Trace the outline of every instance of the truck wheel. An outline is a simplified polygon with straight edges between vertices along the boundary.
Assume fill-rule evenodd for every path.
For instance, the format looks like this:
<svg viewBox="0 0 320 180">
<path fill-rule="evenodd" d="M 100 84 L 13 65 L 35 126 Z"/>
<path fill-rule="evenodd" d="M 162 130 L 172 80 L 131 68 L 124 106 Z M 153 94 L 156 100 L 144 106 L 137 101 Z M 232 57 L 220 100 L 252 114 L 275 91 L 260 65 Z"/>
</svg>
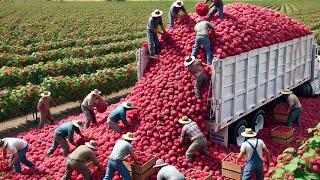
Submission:
<svg viewBox="0 0 320 180">
<path fill-rule="evenodd" d="M 229 128 L 230 131 L 231 129 L 234 131 L 231 131 L 231 143 L 236 144 L 239 146 L 241 146 L 242 142 L 246 141 L 244 140 L 246 139 L 242 136 L 241 135 L 242 132 L 244 132 L 246 127 L 248 127 L 248 122 L 244 119 L 242 119 L 237 122 L 236 123 L 233 127 Z"/>
<path fill-rule="evenodd" d="M 259 130 L 263 129 L 265 118 L 265 114 L 264 110 L 260 109 L 259 110 L 255 112 L 255 113 L 252 117 L 250 124 L 251 128 L 257 133 L 259 132 Z"/>
</svg>

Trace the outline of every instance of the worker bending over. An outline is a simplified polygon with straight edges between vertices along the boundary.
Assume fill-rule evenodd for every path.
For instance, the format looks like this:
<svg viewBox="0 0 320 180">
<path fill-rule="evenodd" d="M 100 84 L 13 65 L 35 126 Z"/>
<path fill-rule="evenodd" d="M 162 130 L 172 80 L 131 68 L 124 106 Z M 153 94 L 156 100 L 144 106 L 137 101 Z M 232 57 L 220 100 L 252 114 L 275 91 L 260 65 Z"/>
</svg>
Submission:
<svg viewBox="0 0 320 180">
<path fill-rule="evenodd" d="M 286 98 L 289 105 L 288 109 L 287 110 L 287 114 L 289 114 L 287 124 L 288 127 L 291 127 L 292 125 L 292 123 L 297 123 L 299 127 L 302 127 L 302 125 L 300 117 L 302 109 L 301 103 L 300 102 L 298 98 L 293 92 L 288 89 L 283 89 L 281 92 Z"/>
<path fill-rule="evenodd" d="M 187 14 L 187 12 L 183 3 L 181 0 L 178 0 L 174 2 L 171 6 L 169 10 L 169 18 L 170 28 L 173 28 L 174 24 L 174 21 L 178 18 L 179 14 L 180 10 L 181 11 L 185 14 Z"/>
</svg>

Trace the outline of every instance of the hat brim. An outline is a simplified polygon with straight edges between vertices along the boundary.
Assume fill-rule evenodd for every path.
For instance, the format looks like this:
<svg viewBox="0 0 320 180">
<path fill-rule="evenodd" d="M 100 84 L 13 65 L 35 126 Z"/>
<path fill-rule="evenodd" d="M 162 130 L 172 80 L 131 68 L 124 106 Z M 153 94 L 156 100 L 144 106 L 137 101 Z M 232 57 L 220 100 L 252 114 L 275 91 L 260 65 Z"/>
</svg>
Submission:
<svg viewBox="0 0 320 180">
<path fill-rule="evenodd" d="M 47 97 L 51 96 L 51 93 L 50 92 L 46 95 L 43 93 L 39 96 L 43 97 Z"/>
<path fill-rule="evenodd" d="M 193 121 L 189 118 L 188 117 L 188 121 L 186 121 L 181 119 L 180 118 L 178 122 L 181 124 L 188 124 L 192 122 Z"/>
<path fill-rule="evenodd" d="M 153 166 L 153 168 L 162 167 L 168 165 L 167 163 L 162 163 L 164 164 L 161 164 Z"/>
<path fill-rule="evenodd" d="M 122 103 L 122 107 L 123 106 L 126 108 L 130 108 L 128 109 L 136 108 L 133 106 L 128 106 L 127 103 L 123 102 L 125 103 Z"/>
<path fill-rule="evenodd" d="M 94 92 L 96 91 L 91 91 L 92 94 L 99 95 L 101 94 L 101 91 L 98 91 L 98 93 Z"/>
<path fill-rule="evenodd" d="M 186 61 L 184 61 L 184 66 L 188 66 L 192 64 L 195 60 L 195 57 L 192 56 L 192 58 L 191 56 L 192 60 L 188 62 Z"/>
<path fill-rule="evenodd" d="M 75 122 L 72 123 L 72 124 L 77 127 L 80 128 L 81 128 L 81 126 Z"/>
<path fill-rule="evenodd" d="M 6 146 L 8 142 L 6 141 L 2 141 L 4 142 L 0 147 L 2 148 Z"/>
<path fill-rule="evenodd" d="M 174 2 L 174 7 L 182 7 L 183 6 L 183 2 L 181 2 L 181 5 L 178 5 L 177 2 Z"/>
<path fill-rule="evenodd" d="M 292 94 L 294 92 L 290 91 L 281 91 L 281 94 L 288 95 L 288 94 Z"/>
<path fill-rule="evenodd" d="M 163 13 L 162 11 L 158 11 L 161 13 L 157 14 L 154 12 L 151 13 L 151 16 L 154 17 L 160 17 L 164 14 Z"/>
<path fill-rule="evenodd" d="M 257 133 L 255 132 L 251 133 L 253 134 L 248 134 L 245 132 L 243 132 L 242 131 L 241 136 L 246 137 L 256 137 Z"/>
<path fill-rule="evenodd" d="M 131 138 L 129 137 L 125 134 L 123 135 L 122 136 L 123 139 L 132 141 L 136 139 L 137 138 Z"/>
<path fill-rule="evenodd" d="M 94 146 L 93 146 L 88 142 L 86 142 L 85 145 L 90 148 L 95 150 L 96 149 L 98 148 Z"/>
</svg>

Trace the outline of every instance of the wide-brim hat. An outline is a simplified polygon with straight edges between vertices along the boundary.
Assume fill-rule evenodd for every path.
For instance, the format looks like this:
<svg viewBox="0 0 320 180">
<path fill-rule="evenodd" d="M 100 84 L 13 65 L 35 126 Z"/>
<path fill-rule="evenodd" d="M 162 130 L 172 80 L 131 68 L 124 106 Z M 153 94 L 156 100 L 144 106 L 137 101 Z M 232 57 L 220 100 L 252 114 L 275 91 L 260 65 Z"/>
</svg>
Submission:
<svg viewBox="0 0 320 180">
<path fill-rule="evenodd" d="M 292 94 L 293 92 L 289 89 L 285 88 L 287 89 L 282 89 L 281 92 L 281 94 Z"/>
<path fill-rule="evenodd" d="M 245 128 L 245 131 L 240 134 L 244 137 L 250 137 L 248 138 L 253 137 L 254 137 L 258 134 L 255 132 L 250 128 Z"/>
<path fill-rule="evenodd" d="M 81 127 L 83 123 L 79 120 L 74 120 L 76 121 L 72 121 L 72 124 L 77 127 L 80 128 L 81 128 Z"/>
<path fill-rule="evenodd" d="M 122 137 L 123 139 L 132 141 L 136 139 L 133 134 L 134 133 L 128 132 L 127 133 L 122 135 Z"/>
<path fill-rule="evenodd" d="M 189 56 L 185 57 L 184 65 L 187 66 L 191 65 L 195 60 L 196 58 L 193 56 Z"/>
<path fill-rule="evenodd" d="M 39 96 L 43 97 L 47 97 L 51 96 L 51 92 L 47 91 L 44 92 L 40 94 L 42 95 Z"/>
<path fill-rule="evenodd" d="M 86 146 L 94 150 L 96 150 L 98 148 L 97 145 L 96 141 L 92 140 L 89 141 L 91 142 L 86 142 L 85 145 Z"/>
<path fill-rule="evenodd" d="M 174 2 L 174 6 L 177 7 L 182 7 L 183 6 L 183 2 L 180 0 L 178 0 Z"/>
<path fill-rule="evenodd" d="M 8 142 L 3 140 L 4 139 L 0 139 L 0 148 L 2 148 L 6 146 Z"/>
<path fill-rule="evenodd" d="M 123 106 L 126 108 L 130 109 L 134 108 L 134 106 L 131 102 L 125 101 L 127 102 L 123 102 L 122 105 Z"/>
<path fill-rule="evenodd" d="M 183 116 L 180 120 L 179 118 L 179 123 L 184 124 L 188 124 L 192 122 L 192 120 L 186 116 Z"/>
<path fill-rule="evenodd" d="M 97 89 L 93 89 L 95 90 L 91 91 L 92 94 L 98 95 L 102 94 L 100 93 L 102 92 Z"/>
<path fill-rule="evenodd" d="M 163 13 L 164 12 L 158 9 L 157 9 L 155 10 L 151 13 L 152 18 L 153 17 L 161 17 Z"/>
<path fill-rule="evenodd" d="M 168 165 L 168 164 L 163 161 L 165 160 L 159 159 L 155 162 L 157 163 L 152 167 L 154 168 L 158 167 L 162 167 Z"/>
</svg>

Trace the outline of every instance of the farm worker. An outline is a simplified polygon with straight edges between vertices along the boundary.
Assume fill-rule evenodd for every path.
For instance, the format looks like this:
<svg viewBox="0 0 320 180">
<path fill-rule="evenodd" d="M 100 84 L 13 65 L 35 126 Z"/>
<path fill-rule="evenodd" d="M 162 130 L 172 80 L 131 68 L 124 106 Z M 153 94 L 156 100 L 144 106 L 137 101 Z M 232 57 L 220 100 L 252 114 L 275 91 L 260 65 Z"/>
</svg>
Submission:
<svg viewBox="0 0 320 180">
<path fill-rule="evenodd" d="M 87 128 L 90 126 L 91 121 L 94 123 L 96 123 L 96 117 L 94 112 L 94 108 L 98 106 L 101 101 L 103 101 L 103 100 L 100 94 L 102 92 L 97 89 L 96 89 L 92 91 L 86 96 L 81 105 L 81 108 L 86 117 L 86 121 L 84 127 Z"/>
<path fill-rule="evenodd" d="M 222 1 L 223 0 L 210 0 L 210 1 L 212 2 L 211 3 L 209 7 L 210 11 L 209 9 L 209 14 L 208 21 L 210 21 L 216 12 L 219 12 L 219 18 L 222 19 L 223 19 L 224 15 L 223 10 L 224 5 Z M 209 0 L 205 0 L 207 1 L 205 1 L 206 4 Z"/>
<path fill-rule="evenodd" d="M 293 92 L 288 89 L 284 89 L 280 92 L 285 96 L 286 96 L 289 106 L 287 110 L 287 114 L 289 114 L 288 118 L 288 122 L 287 122 L 288 127 L 291 127 L 293 122 L 294 124 L 295 122 L 300 126 L 298 127 L 302 127 L 302 124 L 300 118 L 301 113 L 302 109 L 301 103 L 300 102 L 298 98 Z"/>
<path fill-rule="evenodd" d="M 241 133 L 242 136 L 246 138 L 246 141 L 242 143 L 239 155 L 238 156 L 236 162 L 238 163 L 243 157 L 245 154 L 247 157 L 247 162 L 244 168 L 244 171 L 242 176 L 242 180 L 250 180 L 253 175 L 255 174 L 257 180 L 263 180 L 264 178 L 263 165 L 263 150 L 265 151 L 267 160 L 267 165 L 269 169 L 270 159 L 270 153 L 265 144 L 261 139 L 255 138 L 257 134 L 250 128 L 246 128 L 244 132 Z"/>
<path fill-rule="evenodd" d="M 69 146 L 67 142 L 66 138 L 68 138 L 69 142 L 75 146 L 77 146 L 76 145 L 73 138 L 74 136 L 74 132 L 75 132 L 81 136 L 83 139 L 83 135 L 81 133 L 79 128 L 82 126 L 82 122 L 78 120 L 75 120 L 75 121 L 63 123 L 59 127 L 55 129 L 54 136 L 54 142 L 53 144 L 48 151 L 47 155 L 49 156 L 54 153 L 54 152 L 60 144 L 61 148 L 62 147 L 64 156 L 67 157 L 69 153 Z"/>
<path fill-rule="evenodd" d="M 189 162 L 193 162 L 195 152 L 200 149 L 201 149 L 201 151 L 204 155 L 208 155 L 207 146 L 207 140 L 203 133 L 201 131 L 196 122 L 192 121 L 191 119 L 186 116 L 183 116 L 178 122 L 185 126 L 183 126 L 181 134 L 180 141 L 182 144 L 184 141 L 186 136 L 187 136 L 191 139 L 192 143 L 189 147 L 185 154 L 186 158 Z"/>
<path fill-rule="evenodd" d="M 162 16 L 163 12 L 158 9 L 157 9 L 152 12 L 147 25 L 147 35 L 148 41 L 149 57 L 152 58 L 157 58 L 157 57 L 160 53 L 161 49 L 160 48 L 160 44 L 157 33 L 158 34 L 161 34 L 166 33 L 164 26 L 163 27 Z M 159 24 L 161 27 L 162 31 L 161 33 L 158 29 Z"/>
<path fill-rule="evenodd" d="M 159 158 L 156 162 L 155 166 L 153 166 L 158 172 L 157 176 L 157 180 L 184 180 L 186 179 L 182 173 L 175 167 L 164 162 L 164 160 L 160 159 Z"/>
<path fill-rule="evenodd" d="M 30 168 L 34 168 L 35 166 L 31 161 L 27 160 L 26 155 L 26 154 L 28 150 L 28 144 L 25 140 L 18 138 L 8 138 L 10 137 L 6 138 L 0 139 L 0 148 L 3 149 L 3 159 L 5 159 L 6 158 L 7 150 L 10 152 L 9 165 L 10 166 L 14 165 L 14 170 L 16 173 L 20 173 L 21 171 L 21 167 L 20 162 L 24 164 Z"/>
<path fill-rule="evenodd" d="M 49 120 L 52 125 L 54 121 L 54 120 L 50 110 L 50 105 L 54 104 L 53 103 L 53 100 L 50 98 L 51 94 L 50 92 L 46 91 L 40 95 L 41 97 L 38 102 L 37 109 L 40 113 L 41 114 L 40 117 L 39 128 L 42 128 L 45 120 L 47 119 Z"/>
<path fill-rule="evenodd" d="M 202 21 L 202 20 L 203 19 L 199 18 L 197 19 L 196 20 L 196 24 L 194 28 L 194 29 L 196 33 L 196 38 L 195 43 L 192 50 L 192 56 L 197 57 L 200 46 L 203 45 L 206 53 L 206 59 L 208 64 L 212 64 L 212 58 L 211 47 L 208 32 L 209 29 L 211 29 L 214 34 L 214 28 L 212 24 L 210 22 L 206 21 Z"/>
<path fill-rule="evenodd" d="M 200 99 L 201 97 L 201 89 L 202 85 L 208 82 L 209 80 L 209 78 L 204 70 L 203 65 L 202 67 L 202 62 L 194 57 L 195 56 L 186 56 L 185 59 L 184 64 L 191 73 L 195 75 L 196 79 L 194 87 L 195 94 L 197 99 Z"/>
<path fill-rule="evenodd" d="M 97 150 L 97 143 L 93 140 L 89 141 L 91 142 L 86 142 L 85 145 L 81 145 L 78 147 L 70 154 L 66 163 L 66 170 L 64 175 L 62 179 L 65 180 L 71 180 L 71 176 L 73 171 L 75 170 L 79 173 L 83 175 L 84 179 L 85 180 L 91 180 L 92 176 L 90 170 L 87 166 L 86 163 L 88 160 L 92 161 L 94 165 L 98 167 L 99 171 L 100 169 L 101 171 L 102 167 L 99 163 L 97 158 L 94 153 L 95 150 Z"/>
<path fill-rule="evenodd" d="M 126 114 L 127 110 L 135 108 L 133 104 L 130 102 L 124 102 L 121 104 L 115 109 L 110 113 L 107 119 L 107 121 L 109 128 L 113 129 L 116 133 L 120 133 L 121 132 L 121 128 L 119 127 L 118 122 L 120 120 L 122 120 L 123 123 L 126 127 L 128 124 L 126 117 Z"/>
<path fill-rule="evenodd" d="M 136 139 L 133 134 L 134 133 L 128 132 L 127 133 L 122 135 L 122 139 L 118 140 L 114 146 L 114 147 L 109 157 L 109 161 L 106 169 L 106 173 L 104 179 L 102 180 L 112 180 L 116 171 L 121 175 L 123 180 L 131 180 L 130 175 L 128 170 L 124 164 L 123 163 L 124 158 L 129 154 L 133 159 L 136 163 L 140 164 L 142 163 L 138 162 L 137 158 L 134 152 L 133 146 L 131 145 L 132 141 Z"/>
<path fill-rule="evenodd" d="M 174 2 L 171 6 L 169 12 L 169 19 L 170 27 L 173 28 L 175 19 L 178 17 L 180 11 L 182 11 L 186 14 L 187 14 L 186 10 L 182 1 L 180 0 L 178 0 Z"/>
</svg>

